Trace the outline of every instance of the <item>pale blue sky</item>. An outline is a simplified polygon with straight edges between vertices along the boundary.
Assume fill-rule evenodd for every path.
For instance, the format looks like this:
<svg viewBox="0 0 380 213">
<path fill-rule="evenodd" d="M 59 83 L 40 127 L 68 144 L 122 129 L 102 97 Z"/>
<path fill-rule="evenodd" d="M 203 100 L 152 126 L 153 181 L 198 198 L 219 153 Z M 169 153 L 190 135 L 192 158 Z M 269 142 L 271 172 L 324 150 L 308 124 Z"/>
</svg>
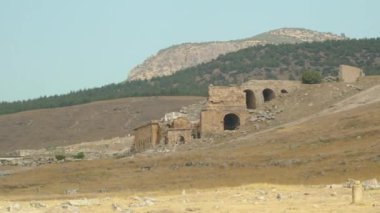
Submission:
<svg viewBox="0 0 380 213">
<path fill-rule="evenodd" d="M 348 36 L 356 38 L 371 37 L 380 37 L 380 1 L 374 0 L 261 0 L 111 0 L 0 0 L 0 101 L 10 101 L 64 93 L 74 90 L 121 82 L 126 79 L 129 70 L 160 49 L 179 43 L 239 39 L 252 36 L 270 30 L 283 27 L 301 27 L 323 32 L 344 33 Z"/>
</svg>

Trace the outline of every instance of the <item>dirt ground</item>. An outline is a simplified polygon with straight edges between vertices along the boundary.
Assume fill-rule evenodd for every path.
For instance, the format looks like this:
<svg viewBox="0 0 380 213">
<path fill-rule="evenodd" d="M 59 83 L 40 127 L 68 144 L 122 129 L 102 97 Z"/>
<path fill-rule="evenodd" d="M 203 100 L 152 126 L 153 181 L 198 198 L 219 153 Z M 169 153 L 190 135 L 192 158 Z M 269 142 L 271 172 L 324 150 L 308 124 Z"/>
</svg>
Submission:
<svg viewBox="0 0 380 213">
<path fill-rule="evenodd" d="M 0 212 L 8 212 L 7 208 L 13 207 L 14 211 L 19 212 L 45 212 L 49 213 L 64 212 L 90 212 L 94 213 L 113 212 L 168 212 L 222 212 L 226 213 L 239 212 L 380 212 L 380 190 L 374 191 L 364 191 L 363 202 L 356 204 L 352 204 L 351 189 L 342 187 L 341 185 L 311 185 L 307 186 L 297 185 L 252 184 L 235 187 L 220 187 L 216 189 L 185 189 L 165 192 L 161 191 L 157 192 L 141 193 L 115 193 L 95 195 L 83 195 L 79 197 L 68 196 L 58 199 L 46 199 L 35 201 L 13 200 L 12 202 L 5 197 L 0 198 Z"/>
<path fill-rule="evenodd" d="M 363 204 L 351 205 L 351 190 L 340 186 L 349 178 L 364 180 L 375 178 L 380 179 L 380 107 L 378 87 L 366 93 L 365 89 L 379 84 L 380 78 L 369 78 L 354 85 L 350 85 L 339 83 L 309 86 L 287 97 L 278 97 L 275 101 L 268 103 L 265 107 L 281 106 L 284 111 L 278 115 L 275 121 L 260 124 L 262 128 L 257 129 L 254 124 L 249 124 L 236 131 L 227 131 L 223 134 L 209 139 L 203 139 L 177 147 L 170 152 L 146 152 L 119 159 L 106 159 L 50 164 L 0 177 L 0 211 L 7 211 L 8 207 L 20 208 L 20 212 L 109 212 L 115 211 L 126 212 L 290 212 L 380 212 L 380 190 L 365 191 Z M 32 200 L 37 200 L 43 204 L 40 208 L 31 207 Z M 78 191 L 71 195 L 64 192 L 73 189 Z"/>
<path fill-rule="evenodd" d="M 82 105 L 52 109 L 35 110 L 0 116 L 0 154 L 18 149 L 36 149 L 75 144 L 83 142 L 96 141 L 118 137 L 123 137 L 131 133 L 133 129 L 153 119 L 159 119 L 163 117 L 165 113 L 177 111 L 183 106 L 195 103 L 205 99 L 204 97 L 190 97 L 141 97 L 127 98 L 108 101 L 101 101 Z"/>
</svg>

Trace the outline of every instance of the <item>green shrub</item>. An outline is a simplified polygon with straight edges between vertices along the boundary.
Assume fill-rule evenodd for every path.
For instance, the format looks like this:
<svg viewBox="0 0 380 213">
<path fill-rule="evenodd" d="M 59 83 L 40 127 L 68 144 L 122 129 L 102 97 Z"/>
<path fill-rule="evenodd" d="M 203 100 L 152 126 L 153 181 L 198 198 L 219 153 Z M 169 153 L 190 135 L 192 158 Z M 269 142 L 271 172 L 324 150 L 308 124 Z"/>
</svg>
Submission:
<svg viewBox="0 0 380 213">
<path fill-rule="evenodd" d="M 84 159 L 85 155 L 83 152 L 80 152 L 78 153 L 72 157 L 75 159 Z"/>
<path fill-rule="evenodd" d="M 61 160 L 65 160 L 66 156 L 62 154 L 59 154 L 55 155 L 56 160 L 61 161 Z"/>
<path fill-rule="evenodd" d="M 322 77 L 320 73 L 321 72 L 315 71 L 305 71 L 302 75 L 302 83 L 307 84 L 317 84 L 321 83 L 322 79 Z"/>
</svg>

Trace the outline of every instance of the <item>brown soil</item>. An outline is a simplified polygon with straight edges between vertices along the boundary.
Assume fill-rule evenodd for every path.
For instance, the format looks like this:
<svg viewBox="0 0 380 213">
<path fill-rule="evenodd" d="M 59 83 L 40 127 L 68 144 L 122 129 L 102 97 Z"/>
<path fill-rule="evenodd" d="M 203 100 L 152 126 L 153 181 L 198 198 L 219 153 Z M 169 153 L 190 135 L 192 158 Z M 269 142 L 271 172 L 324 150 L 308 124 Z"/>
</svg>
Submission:
<svg viewBox="0 0 380 213">
<path fill-rule="evenodd" d="M 228 132 L 211 140 L 198 141 L 177 147 L 176 152 L 162 153 L 141 153 L 127 158 L 76 162 L 47 165 L 1 178 L 0 193 L 5 198 L 13 200 L 50 199 L 70 199 L 84 197 L 103 197 L 99 192 L 107 192 L 114 200 L 124 203 L 128 203 L 129 196 L 135 195 L 154 196 L 165 201 L 148 208 L 132 209 L 137 212 L 146 212 L 150 210 L 170 210 L 174 212 L 188 211 L 183 207 L 199 208 L 201 212 L 248 212 L 252 210 L 272 212 L 285 211 L 321 212 L 344 209 L 350 212 L 374 212 L 379 211 L 377 203 L 367 203 L 361 206 L 348 206 L 350 201 L 349 190 L 340 189 L 337 193 L 343 196 L 331 195 L 327 189 L 304 185 L 342 183 L 351 178 L 362 180 L 372 178 L 380 179 L 380 101 L 359 104 L 361 98 L 351 98 L 351 105 L 343 110 L 324 110 L 339 103 L 361 91 L 340 83 L 308 86 L 289 96 L 287 100 L 301 100 L 297 95 L 303 95 L 304 99 L 297 104 L 286 101 L 280 102 L 283 97 L 278 97 L 276 102 L 270 102 L 268 107 L 273 104 L 284 107 L 284 112 L 278 115 L 276 121 L 263 125 L 264 132 L 256 130 L 253 123 L 237 131 Z M 270 190 L 274 187 L 294 197 L 280 204 L 276 199 L 265 202 L 252 198 L 251 191 L 245 191 L 241 187 Z M 380 78 L 368 78 L 355 85 L 365 88 L 379 84 Z M 378 190 L 372 194 L 364 194 L 369 197 L 367 202 L 377 202 L 379 195 Z M 65 189 L 79 189 L 79 194 L 72 196 L 63 195 Z M 188 201 L 184 201 L 179 193 L 184 189 L 190 192 Z M 326 93 L 334 88 L 339 88 L 339 92 Z M 373 93 L 373 100 L 379 97 L 378 93 Z M 273 186 L 260 183 L 282 184 Z M 318 116 L 309 116 L 322 111 Z M 110 208 L 110 202 L 103 208 Z M 245 197 L 237 199 L 235 195 Z M 340 91 L 344 88 L 348 89 L 344 92 Z M 314 100 L 312 106 L 309 100 Z"/>
<path fill-rule="evenodd" d="M 198 102 L 205 99 L 201 97 L 146 97 L 142 98 L 128 98 L 109 101 L 103 101 L 82 105 L 53 109 L 36 110 L 7 115 L 0 116 L 0 154 L 18 149 L 34 149 L 58 146 L 68 145 L 88 141 L 95 141 L 124 136 L 130 133 L 132 129 L 140 125 L 153 119 L 158 119 L 168 112 L 177 111 L 183 106 Z"/>
</svg>

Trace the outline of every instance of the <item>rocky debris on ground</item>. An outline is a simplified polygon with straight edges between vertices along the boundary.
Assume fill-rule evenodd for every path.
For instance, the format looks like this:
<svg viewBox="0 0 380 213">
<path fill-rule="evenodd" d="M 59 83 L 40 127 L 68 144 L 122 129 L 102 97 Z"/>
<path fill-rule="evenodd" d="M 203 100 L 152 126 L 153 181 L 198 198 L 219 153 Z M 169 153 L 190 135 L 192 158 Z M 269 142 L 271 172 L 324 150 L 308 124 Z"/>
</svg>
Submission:
<svg viewBox="0 0 380 213">
<path fill-rule="evenodd" d="M 87 142 L 61 147 L 57 147 L 50 149 L 28 150 L 17 150 L 13 152 L 5 154 L 9 157 L 4 157 L 0 158 L 0 166 L 13 166 L 30 167 L 34 167 L 46 164 L 59 163 L 82 160 L 75 157 L 77 154 L 83 152 L 84 156 L 84 159 L 89 160 L 109 158 L 118 158 L 125 157 L 131 155 L 130 149 L 132 144 L 133 138 L 132 136 L 128 136 L 124 137 L 118 137 L 111 139 L 92 142 Z M 56 157 L 60 155 L 65 158 L 62 160 L 58 160 Z M 0 176 L 3 176 L 1 172 Z M 18 157 L 11 157 L 16 156 Z"/>
<path fill-rule="evenodd" d="M 145 197 L 141 198 L 141 197 L 136 196 L 132 198 L 134 201 L 133 203 L 129 204 L 129 207 L 140 207 L 153 206 L 157 201 L 157 200 L 153 198 Z"/>
<path fill-rule="evenodd" d="M 181 113 L 185 114 L 189 121 L 193 123 L 194 122 L 199 122 L 200 116 L 200 114 L 204 106 L 205 106 L 207 102 L 208 101 L 204 100 L 197 103 L 182 107 L 180 110 Z"/>
<path fill-rule="evenodd" d="M 72 206 L 66 203 L 64 203 L 59 206 L 54 208 L 50 211 L 47 212 L 56 213 L 80 213 L 80 208 L 75 206 Z"/>
<path fill-rule="evenodd" d="M 9 212 L 17 212 L 21 210 L 21 205 L 18 203 L 10 203 L 8 207 L 5 209 Z"/>
<path fill-rule="evenodd" d="M 184 106 L 178 111 L 180 112 L 174 112 L 166 113 L 163 118 L 159 119 L 163 122 L 170 122 L 179 117 L 185 117 L 192 123 L 199 123 L 200 119 L 200 115 L 201 111 L 206 104 L 206 102 L 208 101 L 204 100 L 197 103 L 186 106 Z"/>
<path fill-rule="evenodd" d="M 133 211 L 131 209 L 127 208 L 124 207 L 119 204 L 115 203 L 112 203 L 112 207 L 113 211 L 124 213 L 133 213 Z"/>
<path fill-rule="evenodd" d="M 64 194 L 69 195 L 73 195 L 78 193 L 79 189 L 65 189 L 64 192 Z"/>
<path fill-rule="evenodd" d="M 269 165 L 273 166 L 282 167 L 289 167 L 295 165 L 299 165 L 304 163 L 307 162 L 307 161 L 299 159 L 279 159 L 277 160 L 271 160 L 269 163 Z"/>
<path fill-rule="evenodd" d="M 374 178 L 372 179 L 366 180 L 362 182 L 363 188 L 366 190 L 376 190 L 380 189 L 380 185 L 377 180 L 378 179 Z"/>
<path fill-rule="evenodd" d="M 346 87 L 351 88 L 353 88 L 359 91 L 363 90 L 363 88 L 350 84 L 347 84 Z"/>
<path fill-rule="evenodd" d="M 10 174 L 8 172 L 0 171 L 0 177 L 4 176 L 8 176 Z"/>
<path fill-rule="evenodd" d="M 380 190 L 380 185 L 375 177 L 371 179 L 365 180 L 361 183 L 363 187 L 364 190 Z M 352 188 L 355 183 L 356 180 L 352 179 L 349 179 L 344 183 L 341 185 L 345 188 Z"/>
<path fill-rule="evenodd" d="M 45 208 L 48 207 L 44 204 L 40 202 L 36 201 L 31 201 L 30 204 L 31 207 L 39 209 L 40 208 Z"/>
<path fill-rule="evenodd" d="M 251 110 L 249 111 L 251 115 L 250 122 L 262 122 L 266 121 L 275 120 L 276 119 L 276 115 L 283 112 L 283 111 L 284 110 L 276 105 L 272 105 L 274 106 L 267 107 L 263 110 Z"/>
<path fill-rule="evenodd" d="M 85 199 L 70 200 L 63 204 L 67 204 L 68 205 L 80 207 L 81 206 L 87 206 L 100 205 L 100 201 L 97 199 L 89 199 L 83 198 Z"/>
<path fill-rule="evenodd" d="M 337 82 L 338 81 L 338 77 L 336 76 L 327 76 L 323 78 L 322 81 L 323 82 L 327 82 L 325 83 L 332 82 Z"/>
</svg>

